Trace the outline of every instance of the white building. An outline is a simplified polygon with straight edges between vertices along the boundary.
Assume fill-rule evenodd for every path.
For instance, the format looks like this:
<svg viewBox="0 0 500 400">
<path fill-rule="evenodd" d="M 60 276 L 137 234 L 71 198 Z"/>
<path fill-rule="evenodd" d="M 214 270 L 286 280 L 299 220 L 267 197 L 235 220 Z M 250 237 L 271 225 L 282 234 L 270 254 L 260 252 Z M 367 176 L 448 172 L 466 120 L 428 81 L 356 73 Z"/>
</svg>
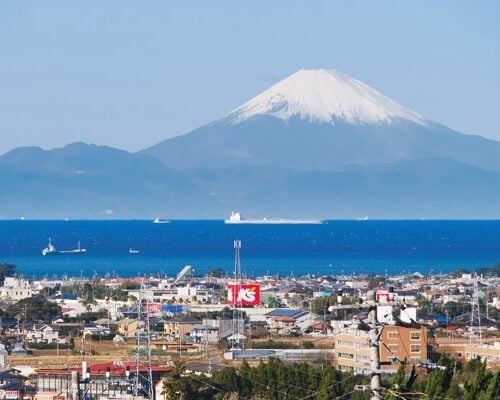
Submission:
<svg viewBox="0 0 500 400">
<path fill-rule="evenodd" d="M 28 280 L 20 278 L 12 277 L 6 277 L 3 285 L 0 289 L 0 298 L 5 300 L 18 301 L 23 299 L 32 297 L 34 295 L 39 294 L 39 290 L 33 286 L 31 284 Z"/>
<path fill-rule="evenodd" d="M 218 343 L 219 339 L 219 333 L 218 328 L 212 326 L 206 325 L 197 326 L 193 327 L 191 332 L 190 337 L 193 343 L 202 344 L 214 344 Z"/>
<path fill-rule="evenodd" d="M 31 343 L 46 343 L 44 344 L 57 343 L 61 344 L 65 343 L 65 338 L 59 336 L 59 331 L 51 326 L 46 324 L 34 324 L 31 330 L 26 330 L 25 335 L 26 340 Z"/>
</svg>

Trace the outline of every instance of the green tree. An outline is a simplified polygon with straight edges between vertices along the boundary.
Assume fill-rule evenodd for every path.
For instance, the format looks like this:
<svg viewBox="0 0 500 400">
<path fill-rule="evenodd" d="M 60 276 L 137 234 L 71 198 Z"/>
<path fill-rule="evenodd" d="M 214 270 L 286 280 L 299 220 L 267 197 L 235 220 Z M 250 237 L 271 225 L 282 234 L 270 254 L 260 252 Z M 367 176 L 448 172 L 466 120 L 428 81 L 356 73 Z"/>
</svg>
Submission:
<svg viewBox="0 0 500 400">
<path fill-rule="evenodd" d="M 449 362 L 443 354 L 437 364 L 441 367 L 433 371 L 428 375 L 425 390 L 425 392 L 430 400 L 436 399 L 440 399 L 444 397 L 449 388 L 454 374 L 455 364 L 453 361 Z M 448 366 L 442 365 L 448 363 Z"/>
<path fill-rule="evenodd" d="M 500 370 L 498 370 L 491 377 L 491 373 L 490 375 L 490 381 L 486 389 L 483 393 L 481 393 L 478 399 L 479 400 L 496 400 L 500 399 Z"/>
<path fill-rule="evenodd" d="M 230 368 L 225 368 L 221 370 L 214 373 L 212 380 L 215 384 L 221 387 L 226 391 L 231 392 L 238 392 L 240 388 L 240 380 L 237 374 L 234 369 Z"/>
<path fill-rule="evenodd" d="M 267 302 L 266 305 L 268 308 L 277 308 L 282 307 L 282 305 L 279 299 L 273 296 L 274 297 L 270 297 Z"/>
<path fill-rule="evenodd" d="M 480 399 L 489 400 L 486 396 L 486 392 L 489 388 L 490 381 L 493 379 L 493 374 L 492 374 L 486 370 L 486 364 L 482 362 L 474 377 L 470 380 L 464 382 L 464 389 L 463 400 L 476 400 Z M 493 392 L 496 390 L 494 388 Z"/>
<path fill-rule="evenodd" d="M 5 313 L 11 317 L 26 320 L 42 320 L 46 322 L 50 322 L 50 318 L 61 315 L 61 307 L 58 305 L 49 301 L 44 297 L 40 295 L 36 295 L 29 298 L 22 299 L 15 303 L 8 306 Z"/>
</svg>

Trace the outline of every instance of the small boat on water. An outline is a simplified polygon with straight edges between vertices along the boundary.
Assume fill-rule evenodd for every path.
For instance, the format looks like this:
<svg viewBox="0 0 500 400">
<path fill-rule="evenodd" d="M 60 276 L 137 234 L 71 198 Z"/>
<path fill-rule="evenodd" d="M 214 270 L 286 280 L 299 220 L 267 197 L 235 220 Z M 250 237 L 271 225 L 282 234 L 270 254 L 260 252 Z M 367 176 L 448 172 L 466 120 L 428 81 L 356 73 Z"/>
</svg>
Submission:
<svg viewBox="0 0 500 400">
<path fill-rule="evenodd" d="M 158 224 L 163 224 L 170 223 L 170 221 L 165 219 L 161 219 L 158 217 L 156 217 L 153 221 L 153 223 Z"/>
<path fill-rule="evenodd" d="M 52 244 L 51 239 L 52 238 L 49 238 L 49 242 L 47 246 L 42 251 L 42 255 L 46 256 L 47 255 L 54 255 L 58 254 L 58 253 L 54 245 Z"/>
<path fill-rule="evenodd" d="M 81 248 L 80 241 L 78 241 L 78 247 L 75 249 L 70 250 L 66 250 L 60 251 L 60 253 L 65 254 L 83 254 L 87 251 L 86 250 L 85 248 Z"/>
<path fill-rule="evenodd" d="M 140 251 L 136 249 L 130 248 L 129 250 L 129 254 L 139 254 L 140 252 Z"/>
</svg>

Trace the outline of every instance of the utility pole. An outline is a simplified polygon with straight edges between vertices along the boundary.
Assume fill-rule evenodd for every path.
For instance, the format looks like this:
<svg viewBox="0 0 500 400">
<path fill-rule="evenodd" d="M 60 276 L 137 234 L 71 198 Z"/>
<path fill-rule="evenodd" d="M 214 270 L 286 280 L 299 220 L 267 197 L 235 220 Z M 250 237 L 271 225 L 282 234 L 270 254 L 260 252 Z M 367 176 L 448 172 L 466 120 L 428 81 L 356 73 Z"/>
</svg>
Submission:
<svg viewBox="0 0 500 400">
<path fill-rule="evenodd" d="M 376 296 L 375 292 L 368 292 L 368 303 L 372 304 L 368 313 L 368 324 L 370 328 L 369 335 L 370 357 L 371 381 L 370 387 L 372 394 L 371 400 L 380 400 L 380 364 L 379 341 L 379 328 L 377 318 L 377 313 Z"/>
<path fill-rule="evenodd" d="M 243 320 L 242 301 L 239 297 L 242 282 L 241 281 L 241 269 L 240 258 L 241 240 L 234 240 L 235 259 L 234 280 L 235 284 L 233 287 L 233 335 L 235 335 L 235 338 L 233 346 L 234 350 L 242 350 L 243 323 L 244 324 Z"/>
</svg>

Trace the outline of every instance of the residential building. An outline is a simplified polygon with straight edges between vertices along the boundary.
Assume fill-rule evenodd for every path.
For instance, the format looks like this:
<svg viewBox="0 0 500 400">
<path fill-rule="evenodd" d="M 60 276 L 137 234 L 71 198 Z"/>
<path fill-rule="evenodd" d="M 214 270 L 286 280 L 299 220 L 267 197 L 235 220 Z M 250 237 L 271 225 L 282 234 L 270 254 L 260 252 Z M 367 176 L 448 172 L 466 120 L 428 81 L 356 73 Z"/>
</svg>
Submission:
<svg viewBox="0 0 500 400">
<path fill-rule="evenodd" d="M 131 337 L 135 337 L 137 332 L 139 328 L 138 324 L 138 320 L 135 319 L 125 318 L 118 321 L 118 334 L 125 337 L 129 338 Z"/>
<path fill-rule="evenodd" d="M 427 350 L 427 329 L 423 327 L 415 328 L 391 325 L 387 325 L 382 327 L 380 335 L 379 356 L 382 369 L 394 369 L 394 365 L 406 359 L 410 363 L 415 363 L 419 361 L 426 361 L 428 357 Z M 337 356 L 337 366 L 340 370 L 352 372 L 358 374 L 367 374 L 371 373 L 370 362 L 370 348 L 369 333 L 367 330 L 359 329 L 361 325 L 353 324 L 344 331 L 337 334 L 335 344 Z"/>
<path fill-rule="evenodd" d="M 267 327 L 271 334 L 282 335 L 300 334 L 304 332 L 313 325 L 313 321 L 314 317 L 311 313 L 295 309 L 284 308 L 282 309 L 279 308 L 265 314 Z"/>
<path fill-rule="evenodd" d="M 60 344 L 65 343 L 66 337 L 59 337 L 59 329 L 47 324 L 34 324 L 31 329 L 25 330 L 25 336 L 26 340 L 30 343 L 42 343 L 47 344 L 54 343 L 58 343 Z"/>
<path fill-rule="evenodd" d="M 206 325 L 199 326 L 194 326 L 190 334 L 189 342 L 196 344 L 217 344 L 219 340 L 219 333 L 218 328 L 212 326 Z"/>
<path fill-rule="evenodd" d="M 31 284 L 28 280 L 14 277 L 6 277 L 3 286 L 0 287 L 0 298 L 11 301 L 16 302 L 23 299 L 32 297 L 34 295 L 39 294 L 39 290 L 31 285 Z"/>
<path fill-rule="evenodd" d="M 8 368 L 0 371 L 0 399 L 12 400 L 32 398 L 36 395 L 36 387 L 28 384 L 28 378 L 20 374 L 17 370 L 12 368 Z"/>
<path fill-rule="evenodd" d="M 164 334 L 171 338 L 180 338 L 178 337 L 184 338 L 190 335 L 194 327 L 202 327 L 202 321 L 196 317 L 186 316 L 181 316 L 172 319 L 164 321 Z"/>
</svg>

